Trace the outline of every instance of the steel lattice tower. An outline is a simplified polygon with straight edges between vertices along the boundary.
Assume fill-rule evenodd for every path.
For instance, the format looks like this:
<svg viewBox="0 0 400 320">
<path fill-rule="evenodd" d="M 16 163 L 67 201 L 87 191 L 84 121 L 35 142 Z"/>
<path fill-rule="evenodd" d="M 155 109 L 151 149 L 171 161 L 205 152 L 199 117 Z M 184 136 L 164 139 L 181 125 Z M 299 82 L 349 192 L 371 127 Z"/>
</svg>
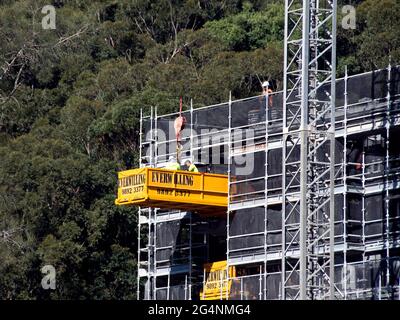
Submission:
<svg viewBox="0 0 400 320">
<path fill-rule="evenodd" d="M 284 70 L 283 131 L 282 230 L 283 234 L 282 255 L 282 299 L 334 299 L 334 179 L 335 172 L 334 165 L 335 152 L 334 137 L 335 75 L 336 67 L 336 18 L 337 0 L 285 0 L 285 37 Z"/>
</svg>

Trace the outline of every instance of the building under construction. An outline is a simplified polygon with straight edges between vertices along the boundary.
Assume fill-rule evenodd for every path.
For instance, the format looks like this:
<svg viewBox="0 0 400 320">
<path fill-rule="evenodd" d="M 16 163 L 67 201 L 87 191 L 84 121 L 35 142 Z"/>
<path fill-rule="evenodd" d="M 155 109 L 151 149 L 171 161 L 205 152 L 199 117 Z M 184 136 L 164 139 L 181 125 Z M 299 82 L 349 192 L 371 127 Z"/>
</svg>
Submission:
<svg viewBox="0 0 400 320">
<path fill-rule="evenodd" d="M 129 179 L 139 174 L 135 171 L 120 173 L 118 203 L 140 205 L 138 223 L 138 299 L 261 299 L 400 299 L 400 187 L 398 183 L 400 172 L 400 144 L 396 138 L 400 131 L 400 67 L 393 67 L 356 75 L 335 79 L 335 23 L 328 24 L 329 19 L 336 21 L 335 1 L 329 3 L 333 8 L 316 15 L 314 10 L 322 10 L 324 1 L 295 1 L 299 5 L 293 9 L 286 3 L 284 82 L 283 91 L 263 95 L 204 107 L 187 106 L 180 114 L 159 115 L 155 107 L 140 117 L 140 178 Z M 178 156 L 180 162 L 190 158 L 201 172 L 193 174 L 183 170 L 172 172 L 170 178 L 164 169 L 171 155 Z M 186 124 L 180 135 L 182 149 L 177 152 L 177 139 L 174 124 L 176 117 L 185 117 Z M 138 185 L 143 195 L 128 199 L 124 194 L 135 194 Z M 321 30 L 325 22 L 331 31 L 325 39 Z"/>
<path fill-rule="evenodd" d="M 284 222 L 282 211 L 282 147 L 283 133 L 282 92 L 275 92 L 268 97 L 261 96 L 183 111 L 188 123 L 183 132 L 182 160 L 192 158 L 202 172 L 226 174 L 229 186 L 227 210 L 222 214 L 167 209 L 143 208 L 139 210 L 138 240 L 139 272 L 139 297 L 149 299 L 200 299 L 207 278 L 205 265 L 226 260 L 223 270 L 234 270 L 232 279 L 222 277 L 217 281 L 230 282 L 217 287 L 222 291 L 221 299 L 282 299 L 282 256 L 284 241 L 297 240 L 291 233 L 290 225 L 298 223 L 295 217 Z M 339 299 L 399 298 L 400 266 L 400 189 L 398 182 L 400 171 L 400 144 L 395 140 L 400 131 L 400 68 L 393 68 L 346 77 L 337 81 L 337 95 L 335 113 L 335 172 L 334 205 L 335 296 Z M 178 114 L 158 115 L 154 109 L 150 115 L 142 117 L 141 158 L 143 167 L 165 167 L 168 157 L 176 154 L 176 141 L 173 123 Z M 299 254 L 294 250 L 285 252 L 289 256 Z M 300 182 L 292 186 L 294 195 Z"/>
</svg>

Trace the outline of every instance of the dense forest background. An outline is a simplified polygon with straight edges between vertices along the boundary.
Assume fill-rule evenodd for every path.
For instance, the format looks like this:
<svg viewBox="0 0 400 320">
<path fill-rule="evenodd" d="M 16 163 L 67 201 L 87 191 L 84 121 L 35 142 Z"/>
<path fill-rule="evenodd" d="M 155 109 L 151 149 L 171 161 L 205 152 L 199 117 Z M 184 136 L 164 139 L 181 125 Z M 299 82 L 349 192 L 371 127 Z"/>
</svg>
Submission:
<svg viewBox="0 0 400 320">
<path fill-rule="evenodd" d="M 252 1 L 230 0 L 209 1 L 203 0 L 108 1 L 58 0 L 39 1 L 35 0 L 11 1 L 1 0 L 0 6 L 0 299 L 134 299 L 136 291 L 136 209 L 119 208 L 114 205 L 117 170 L 134 167 L 137 160 L 139 109 L 157 105 L 160 113 L 177 111 L 180 95 L 186 106 L 192 97 L 196 105 L 206 105 L 226 101 L 231 90 L 235 99 L 259 94 L 261 81 L 268 79 L 274 80 L 275 89 L 280 89 L 282 80 L 284 0 L 260 0 Z M 342 75 L 346 64 L 351 74 L 388 66 L 389 55 L 393 64 L 400 62 L 400 2 L 396 0 L 376 0 L 354 1 L 339 1 L 339 14 L 343 4 L 356 5 L 357 26 L 355 30 L 338 29 L 338 76 Z M 53 264 L 57 272 L 57 290 L 43 290 L 41 286 L 41 266 Z M 43 30 L 41 8 L 49 3 L 56 7 L 56 30 Z"/>
</svg>

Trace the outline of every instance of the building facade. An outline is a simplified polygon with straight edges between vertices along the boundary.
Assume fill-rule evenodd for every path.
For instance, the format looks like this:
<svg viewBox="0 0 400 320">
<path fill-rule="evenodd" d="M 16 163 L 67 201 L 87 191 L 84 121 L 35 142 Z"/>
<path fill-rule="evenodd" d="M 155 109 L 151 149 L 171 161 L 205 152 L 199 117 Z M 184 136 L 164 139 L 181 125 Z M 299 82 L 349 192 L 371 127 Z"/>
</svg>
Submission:
<svg viewBox="0 0 400 320">
<path fill-rule="evenodd" d="M 213 288 L 220 291 L 219 299 L 290 299 L 290 295 L 282 296 L 283 280 L 286 290 L 290 293 L 290 281 L 297 281 L 295 276 L 289 277 L 283 264 L 288 264 L 299 255 L 296 235 L 291 233 L 290 225 L 298 223 L 296 216 L 283 218 L 283 205 L 289 205 L 282 198 L 283 179 L 291 179 L 289 175 L 282 176 L 283 106 L 283 92 L 268 94 L 205 107 L 189 107 L 183 113 L 188 122 L 181 135 L 183 148 L 179 161 L 191 158 L 201 172 L 225 173 L 229 178 L 228 208 L 225 215 L 201 214 L 179 210 L 165 210 L 153 208 L 140 208 L 138 223 L 138 299 L 202 299 L 205 295 L 203 288 L 210 281 L 219 282 Z M 336 81 L 335 130 L 335 149 L 333 161 L 335 165 L 334 194 L 334 282 L 336 299 L 400 299 L 400 187 L 398 181 L 400 173 L 400 144 L 397 140 L 400 129 L 400 67 L 389 68 L 342 78 Z M 176 155 L 176 139 L 173 123 L 178 114 L 160 115 L 153 109 L 141 115 L 140 166 L 164 167 L 170 155 Z M 224 261 L 225 276 L 210 279 L 205 269 L 206 264 Z M 295 179 L 289 184 L 293 190 L 285 190 L 285 195 L 296 203 L 297 185 Z M 328 241 L 317 250 L 330 250 Z M 284 250 L 287 241 L 291 242 L 291 250 Z M 294 148 L 292 157 L 297 157 L 300 150 Z M 327 152 L 322 148 L 318 151 L 323 155 Z M 317 94 L 325 94 L 322 87 Z M 317 290 L 314 299 L 319 299 Z M 286 213 L 297 208 L 286 209 Z M 313 263 L 310 255 L 308 262 Z"/>
</svg>

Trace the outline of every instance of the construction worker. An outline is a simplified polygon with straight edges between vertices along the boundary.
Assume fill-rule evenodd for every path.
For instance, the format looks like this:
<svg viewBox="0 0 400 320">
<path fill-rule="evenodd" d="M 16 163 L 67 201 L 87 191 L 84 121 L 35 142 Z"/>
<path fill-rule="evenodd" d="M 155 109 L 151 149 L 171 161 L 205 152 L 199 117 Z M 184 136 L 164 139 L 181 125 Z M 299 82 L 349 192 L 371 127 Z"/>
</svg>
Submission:
<svg viewBox="0 0 400 320">
<path fill-rule="evenodd" d="M 185 164 L 187 167 L 189 172 L 199 172 L 197 168 L 190 160 L 186 160 L 185 163 Z"/>
<path fill-rule="evenodd" d="M 267 94 L 271 96 L 269 96 L 269 105 L 271 108 L 272 104 L 272 95 L 273 91 L 270 87 L 270 85 L 268 81 L 264 81 L 262 84 L 262 88 L 263 92 L 262 93 L 265 97 Z"/>
<path fill-rule="evenodd" d="M 268 119 L 270 123 L 272 119 L 272 113 L 271 111 L 273 99 L 272 93 L 273 93 L 272 89 L 270 89 L 270 86 L 268 81 L 264 81 L 262 84 L 262 90 L 263 90 L 262 94 L 265 96 L 269 95 L 268 108 Z"/>
<path fill-rule="evenodd" d="M 172 170 L 180 170 L 181 168 L 180 169 L 180 164 L 179 164 L 174 156 L 170 156 L 169 159 L 168 163 L 165 168 L 165 169 Z"/>
</svg>

